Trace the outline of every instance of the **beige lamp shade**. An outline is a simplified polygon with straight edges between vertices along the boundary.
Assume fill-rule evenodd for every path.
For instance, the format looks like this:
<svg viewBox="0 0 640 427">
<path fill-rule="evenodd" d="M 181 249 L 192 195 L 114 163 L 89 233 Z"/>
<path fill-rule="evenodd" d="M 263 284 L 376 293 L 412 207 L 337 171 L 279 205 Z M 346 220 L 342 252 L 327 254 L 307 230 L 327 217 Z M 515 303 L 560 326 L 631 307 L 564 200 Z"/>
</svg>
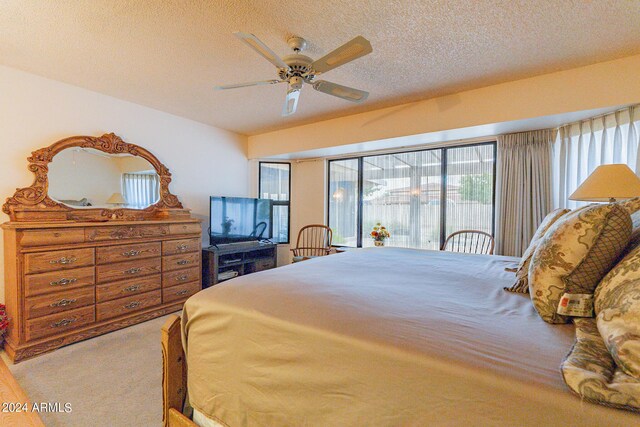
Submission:
<svg viewBox="0 0 640 427">
<path fill-rule="evenodd" d="M 108 199 L 106 202 L 108 204 L 112 204 L 117 205 L 126 204 L 126 200 L 123 197 L 121 193 L 113 193 Z"/>
<path fill-rule="evenodd" d="M 598 166 L 580 186 L 576 190 L 569 198 L 571 200 L 582 201 L 611 202 L 622 199 L 629 199 L 635 197 L 640 196 L 640 178 L 625 164 L 610 164 Z"/>
</svg>

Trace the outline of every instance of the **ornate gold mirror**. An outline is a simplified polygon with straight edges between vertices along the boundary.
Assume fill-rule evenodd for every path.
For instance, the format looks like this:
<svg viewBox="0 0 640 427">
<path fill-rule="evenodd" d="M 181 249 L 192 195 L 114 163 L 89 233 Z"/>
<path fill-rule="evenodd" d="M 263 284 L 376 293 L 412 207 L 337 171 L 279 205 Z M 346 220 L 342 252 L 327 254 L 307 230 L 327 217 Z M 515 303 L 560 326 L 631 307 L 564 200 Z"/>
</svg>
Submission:
<svg viewBox="0 0 640 427">
<path fill-rule="evenodd" d="M 50 221 L 68 220 L 85 221 L 138 220 L 184 216 L 188 216 L 188 210 L 184 209 L 176 196 L 170 193 L 168 186 L 171 181 L 171 175 L 166 167 L 147 150 L 139 146 L 125 142 L 115 134 L 111 133 L 100 137 L 78 136 L 64 139 L 42 149 L 33 152 L 29 159 L 29 168 L 36 176 L 34 183 L 29 187 L 18 189 L 13 197 L 8 198 L 2 210 L 9 215 L 12 221 Z"/>
</svg>

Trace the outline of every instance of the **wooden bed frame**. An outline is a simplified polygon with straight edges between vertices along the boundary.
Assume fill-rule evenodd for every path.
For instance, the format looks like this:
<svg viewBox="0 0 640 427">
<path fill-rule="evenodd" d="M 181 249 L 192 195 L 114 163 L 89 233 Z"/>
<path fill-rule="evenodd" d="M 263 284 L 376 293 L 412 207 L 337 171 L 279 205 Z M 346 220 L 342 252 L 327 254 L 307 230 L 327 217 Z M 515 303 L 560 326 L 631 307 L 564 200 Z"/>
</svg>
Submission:
<svg viewBox="0 0 640 427">
<path fill-rule="evenodd" d="M 163 378 L 162 382 L 163 392 L 163 425 L 166 427 L 197 427 L 196 424 L 182 413 L 183 407 L 185 402 L 187 387 L 187 369 L 185 356 L 182 345 L 181 336 L 181 318 L 176 315 L 171 315 L 167 320 L 161 329 L 161 338 L 163 361 Z"/>
</svg>

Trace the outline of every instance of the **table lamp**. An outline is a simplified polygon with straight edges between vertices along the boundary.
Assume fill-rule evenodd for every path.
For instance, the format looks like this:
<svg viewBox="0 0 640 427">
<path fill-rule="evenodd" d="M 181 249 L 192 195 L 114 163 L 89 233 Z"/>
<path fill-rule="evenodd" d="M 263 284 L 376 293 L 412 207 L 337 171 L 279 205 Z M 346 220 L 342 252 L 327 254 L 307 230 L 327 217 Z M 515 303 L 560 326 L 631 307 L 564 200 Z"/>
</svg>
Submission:
<svg viewBox="0 0 640 427">
<path fill-rule="evenodd" d="M 619 200 L 629 199 L 635 197 L 640 196 L 640 178 L 625 164 L 610 164 L 598 166 L 576 190 L 570 195 L 569 199 L 577 201 L 609 202 L 613 203 Z"/>
<path fill-rule="evenodd" d="M 126 204 L 126 200 L 123 197 L 121 193 L 114 193 L 107 199 L 106 203 L 109 204 L 113 205 L 118 207 Z"/>
</svg>

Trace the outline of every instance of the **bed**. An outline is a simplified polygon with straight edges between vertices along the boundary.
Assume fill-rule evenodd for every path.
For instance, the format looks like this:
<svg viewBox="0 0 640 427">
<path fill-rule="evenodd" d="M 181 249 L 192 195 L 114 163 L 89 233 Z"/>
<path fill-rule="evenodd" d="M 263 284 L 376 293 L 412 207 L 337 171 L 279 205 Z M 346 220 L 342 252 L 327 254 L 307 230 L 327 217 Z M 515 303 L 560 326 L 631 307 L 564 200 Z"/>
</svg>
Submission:
<svg viewBox="0 0 640 427">
<path fill-rule="evenodd" d="M 186 356 L 188 399 L 198 425 L 345 425 L 628 425 L 639 422 L 638 415 L 583 402 L 568 391 L 558 368 L 574 342 L 573 325 L 550 325 L 540 320 L 527 296 L 503 292 L 503 287 L 513 284 L 514 274 L 504 270 L 517 264 L 517 258 L 392 248 L 372 248 L 324 257 L 234 279 L 196 294 L 185 303 L 182 319 L 182 338 Z"/>
</svg>

